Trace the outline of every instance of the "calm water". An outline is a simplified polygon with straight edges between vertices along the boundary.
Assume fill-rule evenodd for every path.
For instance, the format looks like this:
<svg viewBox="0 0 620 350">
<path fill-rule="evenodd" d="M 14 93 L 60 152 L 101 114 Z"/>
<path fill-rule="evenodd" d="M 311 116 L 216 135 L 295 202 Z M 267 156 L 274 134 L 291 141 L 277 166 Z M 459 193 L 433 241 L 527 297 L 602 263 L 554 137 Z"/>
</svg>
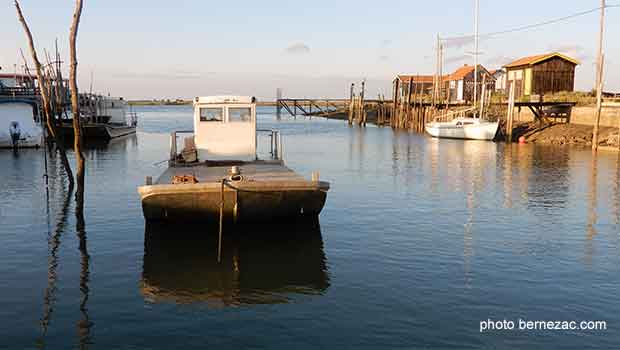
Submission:
<svg viewBox="0 0 620 350">
<path fill-rule="evenodd" d="M 319 222 L 273 227 L 247 227 L 225 230 L 223 262 L 217 265 L 215 231 L 205 227 L 168 227 L 144 224 L 136 188 L 147 175 L 157 176 L 165 167 L 154 164 L 167 158 L 169 130 L 191 128 L 191 107 L 147 107 L 140 109 L 142 128 L 136 136 L 88 150 L 87 199 L 84 230 L 77 230 L 73 201 L 65 195 L 66 186 L 57 159 L 49 159 L 49 201 L 42 180 L 44 165 L 42 151 L 0 152 L 0 348 L 225 348 L 575 348 L 617 348 L 620 343 L 620 171 L 618 155 L 601 153 L 594 161 L 589 150 L 430 139 L 425 136 L 372 127 L 366 129 L 350 128 L 340 121 L 289 119 L 277 122 L 269 109 L 262 109 L 258 126 L 283 130 L 286 163 L 307 177 L 316 170 L 333 185 Z M 607 320 L 606 331 L 499 331 L 479 333 L 479 322 L 489 318 L 497 320 Z"/>
</svg>

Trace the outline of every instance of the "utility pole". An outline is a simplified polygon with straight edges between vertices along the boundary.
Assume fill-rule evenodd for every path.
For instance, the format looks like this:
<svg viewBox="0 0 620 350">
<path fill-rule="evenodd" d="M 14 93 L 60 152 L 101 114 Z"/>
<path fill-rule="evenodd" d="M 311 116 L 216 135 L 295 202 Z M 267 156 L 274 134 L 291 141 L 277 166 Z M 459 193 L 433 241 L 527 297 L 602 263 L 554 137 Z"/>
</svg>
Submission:
<svg viewBox="0 0 620 350">
<path fill-rule="evenodd" d="M 477 89 L 478 77 L 478 62 L 479 40 L 479 0 L 475 0 L 475 24 L 474 47 L 474 95 L 473 99 L 475 108 L 477 101 L 477 95 L 478 87 Z"/>
<path fill-rule="evenodd" d="M 594 127 L 593 131 L 592 146 L 592 151 L 597 151 L 598 147 L 599 131 L 599 127 L 601 114 L 602 104 L 603 75 L 603 44 L 604 30 L 605 12 L 606 4 L 605 0 L 601 0 L 600 28 L 599 35 L 598 53 L 597 62 L 596 88 L 597 90 L 597 107 Z"/>
<path fill-rule="evenodd" d="M 444 60 L 443 44 L 438 36 L 439 52 L 439 65 L 438 84 L 438 101 L 440 105 L 442 100 L 443 80 L 443 58 Z"/>
</svg>

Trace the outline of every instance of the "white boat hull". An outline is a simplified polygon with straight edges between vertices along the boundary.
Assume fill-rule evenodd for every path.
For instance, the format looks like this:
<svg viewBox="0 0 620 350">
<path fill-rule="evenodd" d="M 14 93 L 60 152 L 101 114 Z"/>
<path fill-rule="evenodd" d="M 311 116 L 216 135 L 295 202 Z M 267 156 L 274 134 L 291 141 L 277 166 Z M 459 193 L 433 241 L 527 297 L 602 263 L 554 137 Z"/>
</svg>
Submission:
<svg viewBox="0 0 620 350">
<path fill-rule="evenodd" d="M 459 123 L 458 120 L 453 122 L 441 123 L 435 122 L 426 124 L 425 128 L 426 132 L 433 137 L 442 138 L 462 139 L 483 140 L 493 140 L 497 132 L 499 126 L 498 122 L 475 121 L 470 124 Z"/>
<path fill-rule="evenodd" d="M 0 148 L 13 148 L 13 140 L 10 132 L 11 124 L 14 122 L 18 123 L 20 132 L 18 144 L 18 148 L 31 148 L 40 147 L 43 143 L 43 130 L 34 120 L 34 114 L 32 105 L 26 102 L 14 101 L 3 101 L 0 104 Z"/>
</svg>

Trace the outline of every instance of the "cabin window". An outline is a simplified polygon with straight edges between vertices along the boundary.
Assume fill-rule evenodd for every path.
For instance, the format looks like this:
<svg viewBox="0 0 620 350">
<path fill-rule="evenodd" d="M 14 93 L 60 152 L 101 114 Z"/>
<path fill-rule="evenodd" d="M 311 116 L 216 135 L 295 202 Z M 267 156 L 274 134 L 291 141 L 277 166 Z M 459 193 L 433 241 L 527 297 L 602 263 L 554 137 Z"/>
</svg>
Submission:
<svg viewBox="0 0 620 350">
<path fill-rule="evenodd" d="M 202 122 L 219 121 L 219 122 L 223 121 L 223 108 L 201 108 L 200 111 L 200 121 Z"/>
<path fill-rule="evenodd" d="M 227 110 L 229 111 L 228 112 L 229 122 L 249 122 L 253 119 L 252 118 L 251 108 L 244 107 L 240 108 L 236 107 L 232 107 Z"/>
</svg>

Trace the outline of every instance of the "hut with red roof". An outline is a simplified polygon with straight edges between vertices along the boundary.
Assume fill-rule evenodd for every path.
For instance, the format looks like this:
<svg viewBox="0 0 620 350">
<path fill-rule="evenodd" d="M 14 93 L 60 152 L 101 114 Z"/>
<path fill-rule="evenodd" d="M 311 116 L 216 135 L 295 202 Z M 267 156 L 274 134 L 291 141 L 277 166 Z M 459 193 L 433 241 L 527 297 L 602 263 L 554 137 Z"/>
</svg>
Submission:
<svg viewBox="0 0 620 350">
<path fill-rule="evenodd" d="M 520 98 L 524 96 L 549 94 L 564 91 L 574 91 L 574 87 L 575 67 L 580 64 L 577 60 L 556 52 L 525 57 L 516 60 L 508 64 L 504 65 L 507 75 L 506 84 L 506 90 L 508 92 L 513 81 L 515 84 L 515 97 Z"/>
</svg>

